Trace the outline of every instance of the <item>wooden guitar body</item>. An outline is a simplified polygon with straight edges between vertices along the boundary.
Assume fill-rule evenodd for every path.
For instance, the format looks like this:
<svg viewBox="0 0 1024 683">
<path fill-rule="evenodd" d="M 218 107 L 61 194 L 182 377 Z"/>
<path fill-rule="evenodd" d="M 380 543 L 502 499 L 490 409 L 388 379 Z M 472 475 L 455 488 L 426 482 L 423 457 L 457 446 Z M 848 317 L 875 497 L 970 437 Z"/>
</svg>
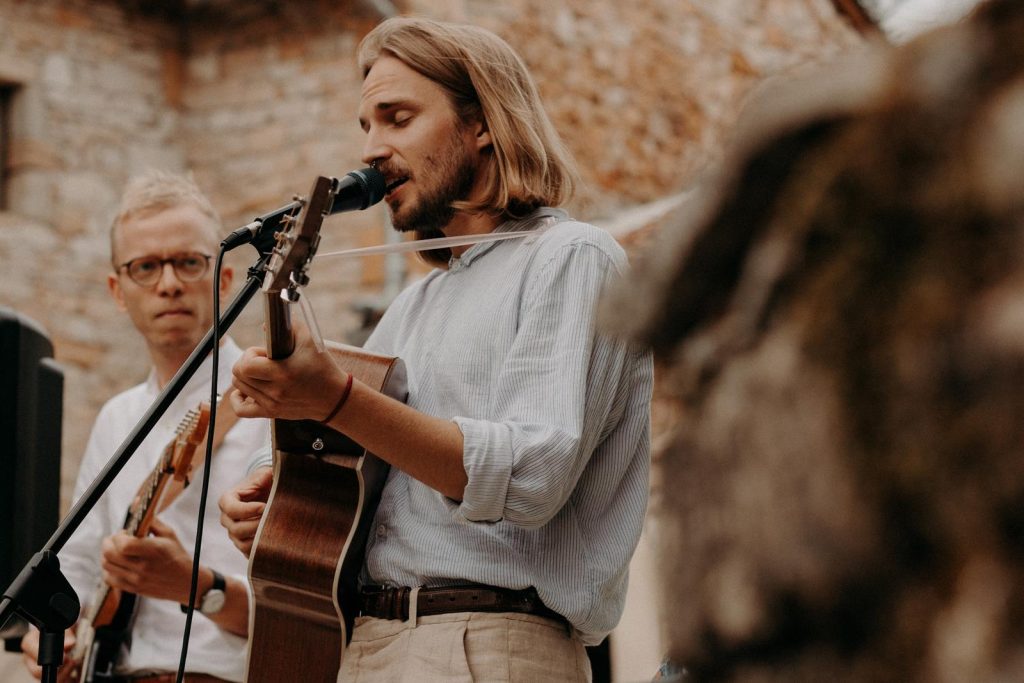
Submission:
<svg viewBox="0 0 1024 683">
<path fill-rule="evenodd" d="M 273 683 L 296 680 L 312 683 L 334 683 L 358 606 L 357 582 L 362 567 L 367 536 L 390 467 L 341 434 L 313 421 L 274 420 L 274 484 L 253 545 L 248 572 L 255 600 L 250 613 L 250 637 L 246 683 Z M 340 365 L 365 384 L 400 401 L 406 400 L 406 375 L 401 360 L 331 343 L 328 348 Z"/>
</svg>

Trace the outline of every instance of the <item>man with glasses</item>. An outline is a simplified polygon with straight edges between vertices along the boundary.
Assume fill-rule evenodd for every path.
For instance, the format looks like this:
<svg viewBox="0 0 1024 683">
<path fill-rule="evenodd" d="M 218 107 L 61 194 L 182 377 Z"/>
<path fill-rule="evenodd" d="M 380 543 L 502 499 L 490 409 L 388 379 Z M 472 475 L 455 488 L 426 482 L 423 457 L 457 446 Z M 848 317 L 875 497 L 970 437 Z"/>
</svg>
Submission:
<svg viewBox="0 0 1024 683">
<path fill-rule="evenodd" d="M 144 341 L 153 368 L 146 381 L 114 397 L 100 410 L 76 482 L 75 499 L 85 490 L 213 324 L 213 260 L 223 228 L 212 205 L 189 178 L 155 171 L 130 182 L 110 232 L 113 272 L 107 276 L 108 288 L 119 309 L 126 312 Z M 157 516 L 150 536 L 140 539 L 121 531 L 129 506 L 172 438 L 181 417 L 210 396 L 210 360 L 206 360 L 61 552 L 61 567 L 85 605 L 90 601 L 99 582 L 139 596 L 129 636 L 116 663 L 115 672 L 129 682 L 171 681 L 177 669 L 185 617 L 182 606 L 188 599 L 201 486 L 188 486 Z M 245 585 L 246 562 L 220 526 L 216 498 L 238 481 L 253 452 L 270 441 L 267 420 L 241 420 L 216 443 L 210 476 L 210 502 L 205 512 L 201 567 L 187 663 L 187 681 L 243 681 L 249 605 Z M 231 384 L 231 368 L 242 351 L 228 338 L 221 345 L 218 387 L 225 392 Z M 41 673 L 37 665 L 38 633 L 33 630 L 22 642 L 26 665 L 37 678 Z M 225 296 L 233 279 L 231 268 L 223 268 L 218 285 Z M 217 419 L 225 427 L 233 416 L 224 401 Z M 202 476 L 202 452 L 194 457 L 192 479 Z M 76 634 L 70 629 L 64 642 L 70 655 Z M 69 681 L 76 667 L 62 667 L 61 678 Z"/>
</svg>

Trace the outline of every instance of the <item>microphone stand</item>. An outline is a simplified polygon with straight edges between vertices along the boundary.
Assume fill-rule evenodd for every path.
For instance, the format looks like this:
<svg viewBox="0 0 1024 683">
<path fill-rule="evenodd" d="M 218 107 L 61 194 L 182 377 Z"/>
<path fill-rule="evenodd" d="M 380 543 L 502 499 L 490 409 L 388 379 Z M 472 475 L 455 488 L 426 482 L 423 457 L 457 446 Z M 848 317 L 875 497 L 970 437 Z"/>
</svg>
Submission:
<svg viewBox="0 0 1024 683">
<path fill-rule="evenodd" d="M 80 613 L 80 600 L 61 570 L 57 555 L 180 392 L 212 350 L 215 342 L 212 327 L 160 394 L 40 551 L 34 555 L 0 598 L 0 629 L 15 612 L 40 629 L 38 663 L 42 666 L 42 683 L 56 683 L 58 670 L 63 661 L 64 632 L 76 622 Z M 250 241 L 259 253 L 258 259 L 249 269 L 247 282 L 229 305 L 219 322 L 221 336 L 230 327 L 251 299 L 261 288 L 263 275 L 276 243 L 276 233 L 282 222 L 298 214 L 306 200 L 298 199 L 263 216 L 231 233 L 222 243 L 225 252 Z"/>
</svg>

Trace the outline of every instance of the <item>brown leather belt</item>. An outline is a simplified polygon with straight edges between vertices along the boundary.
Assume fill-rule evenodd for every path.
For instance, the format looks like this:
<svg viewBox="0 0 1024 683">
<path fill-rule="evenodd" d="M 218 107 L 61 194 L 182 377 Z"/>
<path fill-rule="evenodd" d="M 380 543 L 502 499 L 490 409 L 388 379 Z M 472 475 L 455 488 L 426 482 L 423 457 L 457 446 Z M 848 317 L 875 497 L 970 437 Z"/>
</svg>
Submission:
<svg viewBox="0 0 1024 683">
<path fill-rule="evenodd" d="M 552 619 L 569 628 L 569 624 L 564 617 L 543 604 L 535 589 L 513 590 L 480 585 L 462 585 L 431 588 L 421 587 L 417 599 L 417 616 L 424 616 L 462 612 L 509 612 L 529 614 Z M 407 620 L 409 616 L 410 596 L 413 590 L 408 587 L 373 587 L 361 589 L 361 614 L 383 619 Z"/>
<path fill-rule="evenodd" d="M 124 679 L 127 683 L 176 683 L 176 673 L 159 674 L 145 675 L 137 677 L 129 676 Z M 183 683 L 231 683 L 224 679 L 207 674 L 185 673 L 183 679 Z"/>
</svg>

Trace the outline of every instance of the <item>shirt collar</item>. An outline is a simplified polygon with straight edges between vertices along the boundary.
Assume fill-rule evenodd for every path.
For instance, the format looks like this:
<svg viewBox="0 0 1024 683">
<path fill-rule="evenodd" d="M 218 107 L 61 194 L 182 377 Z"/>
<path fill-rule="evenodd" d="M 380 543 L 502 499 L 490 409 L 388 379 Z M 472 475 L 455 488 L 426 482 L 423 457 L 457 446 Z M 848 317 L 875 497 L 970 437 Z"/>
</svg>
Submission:
<svg viewBox="0 0 1024 683">
<path fill-rule="evenodd" d="M 492 232 L 499 233 L 525 231 L 537 229 L 541 224 L 541 219 L 549 217 L 554 218 L 556 223 L 567 219 L 568 215 L 564 210 L 551 207 L 539 207 L 524 217 L 506 220 L 497 226 Z M 449 271 L 456 271 L 460 269 L 469 267 L 475 260 L 488 252 L 501 242 L 485 242 L 472 245 L 458 257 L 452 257 L 449 261 Z"/>
</svg>

